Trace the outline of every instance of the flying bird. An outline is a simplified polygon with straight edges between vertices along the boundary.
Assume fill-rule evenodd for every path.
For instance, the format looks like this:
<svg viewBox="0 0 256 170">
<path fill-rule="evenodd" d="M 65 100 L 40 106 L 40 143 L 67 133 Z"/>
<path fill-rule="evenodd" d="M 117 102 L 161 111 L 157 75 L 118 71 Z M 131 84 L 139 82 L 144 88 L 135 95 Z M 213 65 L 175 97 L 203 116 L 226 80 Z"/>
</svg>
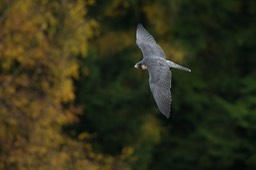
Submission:
<svg viewBox="0 0 256 170">
<path fill-rule="evenodd" d="M 157 105 L 159 109 L 162 114 L 169 118 L 170 114 L 171 106 L 171 90 L 170 92 L 171 84 L 171 69 L 174 68 L 185 71 L 192 72 L 189 68 L 184 67 L 166 59 L 166 56 L 163 50 L 156 42 L 151 34 L 149 34 L 147 30 L 140 24 L 138 24 L 136 34 L 136 43 L 142 52 L 143 56 L 142 60 L 135 64 L 134 68 L 147 69 L 149 73 L 149 85 L 154 98 Z"/>
</svg>

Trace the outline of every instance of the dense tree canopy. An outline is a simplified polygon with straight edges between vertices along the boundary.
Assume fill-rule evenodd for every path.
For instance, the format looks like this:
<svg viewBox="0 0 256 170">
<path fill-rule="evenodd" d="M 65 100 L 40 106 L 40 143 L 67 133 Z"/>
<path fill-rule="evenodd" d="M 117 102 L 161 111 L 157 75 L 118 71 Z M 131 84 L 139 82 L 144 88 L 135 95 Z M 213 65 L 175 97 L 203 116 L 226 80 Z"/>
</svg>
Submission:
<svg viewBox="0 0 256 170">
<path fill-rule="evenodd" d="M 27 0 L 25 1 L 1 2 L 1 21 L 0 25 L 1 29 L 0 36 L 1 40 L 0 49 L 0 68 L 1 72 L 0 79 L 1 83 L 0 88 L 0 101 L 1 115 L 0 113 L 1 160 L 0 169 L 7 169 L 84 169 L 85 166 L 89 169 L 107 168 L 111 169 L 113 158 L 110 156 L 104 156 L 93 151 L 90 143 L 82 141 L 87 141 L 89 135 L 86 131 L 82 131 L 77 138 L 80 140 L 73 140 L 69 137 L 63 134 L 62 127 L 77 120 L 76 115 L 81 112 L 79 107 L 74 105 L 72 101 L 75 99 L 73 79 L 78 77 L 78 64 L 76 58 L 77 55 L 86 55 L 88 51 L 88 40 L 93 34 L 93 28 L 97 26 L 97 22 L 92 19 L 85 19 L 86 15 L 86 4 L 82 1 L 59 1 L 61 2 Z"/>
<path fill-rule="evenodd" d="M 254 54 L 256 43 L 254 36 L 256 32 L 256 1 L 231 0 L 171 0 L 149 1 L 135 0 L 122 1 L 84 0 L 41 1 L 37 0 L 12 1 L 4 0 L 0 2 L 0 128 L 0 169 L 89 169 L 133 169 L 137 170 L 152 169 L 205 169 L 256 169 L 256 163 L 256 96 L 256 58 Z M 135 30 L 138 23 L 142 23 L 164 49 L 167 58 L 190 68 L 193 72 L 187 73 L 173 70 L 171 117 L 167 119 L 160 114 L 148 86 L 148 72 L 133 69 L 134 64 L 143 57 L 135 42 Z"/>
</svg>

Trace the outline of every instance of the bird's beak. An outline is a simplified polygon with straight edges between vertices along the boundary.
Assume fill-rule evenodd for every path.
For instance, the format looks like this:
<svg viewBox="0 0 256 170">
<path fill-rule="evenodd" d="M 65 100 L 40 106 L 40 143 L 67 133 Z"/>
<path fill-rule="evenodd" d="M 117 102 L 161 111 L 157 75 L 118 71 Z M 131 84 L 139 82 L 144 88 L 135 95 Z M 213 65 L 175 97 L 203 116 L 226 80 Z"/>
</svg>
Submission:
<svg viewBox="0 0 256 170">
<path fill-rule="evenodd" d="M 137 64 L 133 67 L 137 69 L 138 68 L 138 64 Z"/>
</svg>

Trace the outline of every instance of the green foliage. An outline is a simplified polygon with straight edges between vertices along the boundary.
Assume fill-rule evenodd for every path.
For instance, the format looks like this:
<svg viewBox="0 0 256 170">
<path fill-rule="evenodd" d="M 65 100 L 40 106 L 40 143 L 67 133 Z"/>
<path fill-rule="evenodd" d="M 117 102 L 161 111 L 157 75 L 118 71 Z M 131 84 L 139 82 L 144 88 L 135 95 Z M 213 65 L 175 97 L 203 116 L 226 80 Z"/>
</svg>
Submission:
<svg viewBox="0 0 256 170">
<path fill-rule="evenodd" d="M 255 133 L 255 85 L 254 81 L 256 61 L 253 56 L 253 50 L 256 43 L 253 37 L 255 33 L 255 24 L 251 21 L 255 16 L 255 3 L 251 1 L 207 1 L 201 0 L 191 1 L 183 0 L 181 1 L 160 1 L 156 2 L 146 1 L 114 1 L 108 4 L 98 4 L 93 7 L 91 15 L 96 16 L 95 9 L 100 9 L 104 11 L 100 21 L 100 34 L 93 41 L 95 52 L 91 54 L 94 62 L 84 61 L 91 72 L 87 78 L 81 78 L 78 82 L 78 87 L 79 104 L 84 102 L 85 112 L 83 120 L 90 122 L 83 127 L 98 135 L 94 139 L 94 143 L 99 150 L 113 154 L 120 152 L 122 147 L 128 146 L 134 148 L 134 152 L 130 157 L 130 161 L 134 169 L 187 169 L 191 167 L 198 169 L 254 169 L 255 151 L 253 134 Z M 146 72 L 131 72 L 132 65 L 141 58 L 139 50 L 134 43 L 136 22 L 142 22 L 149 30 L 163 47 L 166 52 L 168 58 L 180 63 L 187 61 L 187 65 L 192 69 L 192 73 L 188 74 L 173 70 L 172 103 L 172 115 L 170 120 L 165 120 L 159 115 L 153 114 L 158 112 L 154 103 L 147 84 Z M 147 134 L 142 130 L 147 126 L 151 127 Z M 114 132 L 115 136 L 111 136 L 109 132 Z M 154 137 L 154 129 L 158 135 Z M 131 22 L 127 18 L 134 18 Z"/>
<path fill-rule="evenodd" d="M 249 9 L 256 4 L 251 1 L 204 1 L 198 0 L 193 2 L 187 1 L 180 2 L 179 10 L 176 15 L 178 18 L 174 25 L 175 41 L 187 49 L 186 55 L 189 59 L 192 66 L 192 74 L 189 78 L 180 75 L 175 76 L 176 88 L 173 93 L 176 111 L 180 118 L 176 121 L 174 120 L 170 134 L 173 137 L 166 136 L 159 145 L 160 149 L 156 153 L 156 162 L 162 162 L 156 165 L 153 161 L 154 169 L 164 169 L 169 166 L 175 169 L 187 169 L 189 165 L 197 169 L 253 169 L 256 165 L 253 160 L 255 160 L 255 147 L 253 143 L 255 139 L 252 135 L 255 131 L 255 106 L 256 101 L 254 92 L 256 88 L 254 81 L 255 71 L 254 65 L 256 60 L 252 57 L 253 46 L 256 42 L 250 38 L 255 34 L 255 25 L 250 22 L 250 18 L 255 17 L 255 13 Z M 246 89 L 250 89 L 251 93 L 245 93 Z M 185 126 L 185 129 L 179 130 L 178 129 Z M 166 155 L 159 159 L 161 155 Z"/>
</svg>

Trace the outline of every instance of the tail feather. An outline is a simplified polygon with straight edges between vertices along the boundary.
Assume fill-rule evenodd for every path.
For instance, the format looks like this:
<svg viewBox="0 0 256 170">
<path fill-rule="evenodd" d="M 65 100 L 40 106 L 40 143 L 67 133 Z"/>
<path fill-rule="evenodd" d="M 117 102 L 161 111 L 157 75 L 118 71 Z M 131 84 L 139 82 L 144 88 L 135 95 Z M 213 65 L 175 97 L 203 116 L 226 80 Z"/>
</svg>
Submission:
<svg viewBox="0 0 256 170">
<path fill-rule="evenodd" d="M 174 68 L 184 71 L 190 72 L 192 71 L 188 68 L 175 63 L 171 61 L 167 60 L 167 62 L 170 68 Z"/>
</svg>

